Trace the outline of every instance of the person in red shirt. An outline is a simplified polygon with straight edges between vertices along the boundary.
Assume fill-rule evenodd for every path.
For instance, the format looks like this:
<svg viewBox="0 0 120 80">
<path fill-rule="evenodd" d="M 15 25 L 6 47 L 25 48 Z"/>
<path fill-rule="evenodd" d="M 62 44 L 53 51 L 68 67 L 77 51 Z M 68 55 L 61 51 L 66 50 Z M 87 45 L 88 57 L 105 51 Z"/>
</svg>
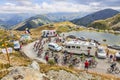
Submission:
<svg viewBox="0 0 120 80">
<path fill-rule="evenodd" d="M 84 66 L 85 64 L 84 69 L 88 70 L 89 64 L 90 63 L 86 60 L 84 64 Z"/>
</svg>

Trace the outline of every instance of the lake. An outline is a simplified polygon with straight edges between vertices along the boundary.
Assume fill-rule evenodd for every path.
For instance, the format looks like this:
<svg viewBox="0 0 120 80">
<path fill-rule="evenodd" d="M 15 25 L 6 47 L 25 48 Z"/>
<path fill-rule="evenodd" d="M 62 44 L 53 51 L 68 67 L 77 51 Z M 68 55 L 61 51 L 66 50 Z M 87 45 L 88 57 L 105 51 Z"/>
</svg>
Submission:
<svg viewBox="0 0 120 80">
<path fill-rule="evenodd" d="M 102 43 L 108 44 L 111 45 L 115 44 L 120 45 L 120 35 L 110 34 L 111 33 L 97 32 L 85 31 L 81 31 L 77 32 L 73 31 L 75 32 L 69 32 L 64 34 L 69 35 L 75 35 L 77 37 L 83 37 L 96 40 Z M 106 39 L 106 42 L 103 41 L 103 39 Z"/>
</svg>

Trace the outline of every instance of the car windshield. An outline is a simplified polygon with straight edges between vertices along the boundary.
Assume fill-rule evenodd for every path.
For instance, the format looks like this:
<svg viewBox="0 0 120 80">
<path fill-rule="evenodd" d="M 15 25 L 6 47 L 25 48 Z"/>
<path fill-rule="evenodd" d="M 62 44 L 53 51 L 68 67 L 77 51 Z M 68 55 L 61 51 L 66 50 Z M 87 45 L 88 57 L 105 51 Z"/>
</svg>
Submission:
<svg viewBox="0 0 120 80">
<path fill-rule="evenodd" d="M 56 45 L 54 46 L 57 48 L 60 46 Z"/>
<path fill-rule="evenodd" d="M 103 53 L 106 52 L 102 49 L 99 49 L 98 51 L 99 53 Z"/>
</svg>

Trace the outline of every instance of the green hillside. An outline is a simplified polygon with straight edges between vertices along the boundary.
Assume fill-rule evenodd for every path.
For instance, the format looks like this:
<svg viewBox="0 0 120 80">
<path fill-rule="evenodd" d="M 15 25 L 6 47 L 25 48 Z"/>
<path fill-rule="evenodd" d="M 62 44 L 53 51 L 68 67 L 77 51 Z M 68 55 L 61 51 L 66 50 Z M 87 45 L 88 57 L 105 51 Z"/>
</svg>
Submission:
<svg viewBox="0 0 120 80">
<path fill-rule="evenodd" d="M 92 27 L 98 29 L 102 29 L 103 30 L 107 29 L 120 30 L 120 14 L 118 14 L 110 18 L 103 20 L 98 20 L 91 23 L 88 27 Z"/>
<path fill-rule="evenodd" d="M 70 22 L 66 21 L 67 22 L 60 22 L 51 24 L 47 24 L 42 26 L 36 27 L 38 28 L 31 29 L 32 35 L 32 37 L 39 37 L 40 35 L 40 31 L 45 30 L 55 30 L 60 33 L 63 32 L 67 32 L 77 29 L 75 27 L 76 25 Z"/>
<path fill-rule="evenodd" d="M 103 9 L 105 10 L 101 10 L 90 14 L 83 17 L 79 19 L 75 19 L 70 22 L 74 22 L 72 23 L 79 25 L 87 26 L 91 23 L 97 20 L 103 20 L 114 16 L 119 13 L 118 11 L 111 9 Z"/>
<path fill-rule="evenodd" d="M 26 29 L 27 28 L 32 29 L 30 28 L 35 28 L 39 26 L 41 26 L 52 22 L 45 16 L 43 15 L 37 15 L 39 16 L 35 16 L 28 19 L 16 25 L 13 29 L 20 30 L 21 31 Z"/>
</svg>

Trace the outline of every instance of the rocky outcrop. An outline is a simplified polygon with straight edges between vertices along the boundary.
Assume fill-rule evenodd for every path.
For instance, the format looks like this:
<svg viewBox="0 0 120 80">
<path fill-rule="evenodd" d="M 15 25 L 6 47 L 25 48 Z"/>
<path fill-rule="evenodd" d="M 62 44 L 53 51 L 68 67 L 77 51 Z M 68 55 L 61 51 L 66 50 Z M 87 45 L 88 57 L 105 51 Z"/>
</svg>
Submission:
<svg viewBox="0 0 120 80">
<path fill-rule="evenodd" d="M 75 75 L 69 72 L 63 70 L 57 71 L 52 70 L 48 72 L 47 75 L 51 80 L 80 80 L 78 79 L 80 78 Z"/>
<path fill-rule="evenodd" d="M 86 72 L 81 72 L 77 75 L 71 73 L 63 70 L 55 71 L 52 70 L 48 72 L 47 75 L 50 79 L 51 80 L 102 80 L 100 76 L 93 76 L 93 75 Z"/>
<path fill-rule="evenodd" d="M 31 65 L 28 66 L 38 71 L 40 70 L 40 68 L 39 64 L 35 61 L 33 61 Z"/>
<path fill-rule="evenodd" d="M 26 67 L 15 67 L 17 68 L 13 68 L 9 73 L 9 74 L 2 78 L 1 80 L 42 80 L 45 78 L 43 76 L 45 75 L 36 70 L 32 68 Z"/>
</svg>

